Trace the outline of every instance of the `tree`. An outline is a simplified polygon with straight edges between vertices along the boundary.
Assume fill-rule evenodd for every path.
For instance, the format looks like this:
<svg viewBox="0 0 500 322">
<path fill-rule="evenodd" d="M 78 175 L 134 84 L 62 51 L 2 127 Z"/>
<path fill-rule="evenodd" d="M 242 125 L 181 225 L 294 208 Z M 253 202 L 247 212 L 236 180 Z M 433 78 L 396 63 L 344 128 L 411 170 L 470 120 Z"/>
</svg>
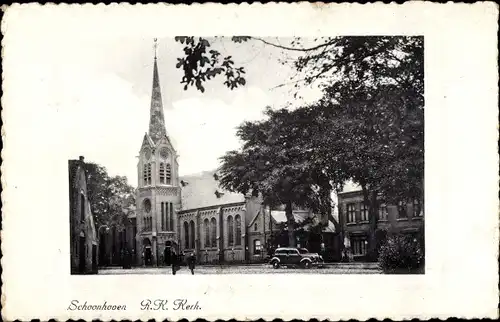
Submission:
<svg viewBox="0 0 500 322">
<path fill-rule="evenodd" d="M 111 228 L 116 226 L 119 230 L 123 229 L 127 222 L 127 216 L 126 211 L 135 205 L 135 201 L 134 188 L 127 183 L 126 177 L 117 176 L 111 178 L 104 167 L 95 163 L 88 162 L 84 164 L 87 174 L 87 192 L 96 228 L 105 225 Z"/>
<path fill-rule="evenodd" d="M 375 234 L 378 220 L 378 205 L 381 200 L 394 203 L 401 200 L 422 199 L 423 195 L 424 155 L 424 109 L 423 83 L 423 39 L 419 37 L 360 37 L 353 41 L 343 40 L 342 49 L 326 68 L 318 72 L 318 58 L 310 57 L 299 62 L 301 67 L 310 66 L 308 83 L 319 77 L 328 77 L 341 80 L 323 84 L 324 96 L 319 105 L 324 109 L 330 111 L 328 131 L 324 132 L 325 136 L 321 139 L 329 151 L 322 151 L 323 155 L 336 154 L 338 162 L 333 162 L 353 181 L 362 187 L 365 204 L 368 205 L 370 222 L 369 253 L 374 260 L 377 255 Z"/>
<path fill-rule="evenodd" d="M 316 163 L 312 156 L 314 151 L 308 147 L 311 141 L 310 137 L 315 134 L 307 124 L 314 122 L 314 116 L 309 109 L 299 109 L 295 111 L 290 111 L 283 109 L 276 111 L 270 109 L 266 110 L 267 120 L 255 122 L 246 122 L 238 128 L 237 134 L 244 143 L 241 151 L 230 151 L 221 158 L 222 164 L 219 170 L 219 178 L 221 186 L 229 190 L 245 194 L 251 193 L 255 196 L 262 195 L 265 204 L 271 206 L 284 205 L 287 221 L 288 241 L 290 246 L 295 246 L 295 222 L 292 210 L 294 206 L 305 207 L 315 211 L 321 211 L 328 200 L 324 200 L 325 195 L 324 191 L 330 191 L 331 187 L 330 182 L 324 178 L 324 171 L 320 163 Z"/>
</svg>

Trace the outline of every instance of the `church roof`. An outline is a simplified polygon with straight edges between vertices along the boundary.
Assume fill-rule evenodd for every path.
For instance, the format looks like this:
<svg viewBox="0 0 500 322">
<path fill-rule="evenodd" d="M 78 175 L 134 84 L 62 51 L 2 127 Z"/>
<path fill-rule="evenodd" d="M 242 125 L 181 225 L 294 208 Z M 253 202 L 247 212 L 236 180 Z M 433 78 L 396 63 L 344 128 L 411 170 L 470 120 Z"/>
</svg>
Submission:
<svg viewBox="0 0 500 322">
<path fill-rule="evenodd" d="M 169 137 L 166 130 L 164 112 L 162 99 L 160 82 L 156 54 L 155 52 L 153 70 L 153 74 L 152 91 L 150 111 L 150 118 L 148 136 L 150 140 L 154 143 L 153 146 L 158 144 L 161 140 L 166 139 L 167 142 L 173 147 L 173 146 Z M 155 47 L 156 45 L 156 38 L 155 40 Z"/>
<path fill-rule="evenodd" d="M 361 191 L 361 187 L 353 182 L 352 181 L 348 181 L 346 182 L 345 182 L 344 186 L 341 192 L 339 193 L 345 193 L 357 191 Z"/>
<path fill-rule="evenodd" d="M 181 193 L 181 198 L 182 210 L 194 209 L 221 205 L 244 202 L 245 198 L 243 194 L 235 193 L 224 190 L 219 185 L 214 175 L 217 171 L 204 171 L 204 172 L 197 174 L 182 176 L 180 178 L 182 192 Z"/>
</svg>

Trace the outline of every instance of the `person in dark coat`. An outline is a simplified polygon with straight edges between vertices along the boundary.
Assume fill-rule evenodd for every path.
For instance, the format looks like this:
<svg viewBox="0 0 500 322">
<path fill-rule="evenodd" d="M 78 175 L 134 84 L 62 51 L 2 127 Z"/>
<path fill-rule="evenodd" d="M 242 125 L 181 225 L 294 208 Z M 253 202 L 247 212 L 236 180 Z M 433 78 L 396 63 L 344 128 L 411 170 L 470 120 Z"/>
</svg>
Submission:
<svg viewBox="0 0 500 322">
<path fill-rule="evenodd" d="M 192 274 L 193 275 L 194 275 L 194 271 L 196 259 L 195 258 L 194 253 L 191 253 L 191 254 L 188 259 L 188 266 Z"/>
<path fill-rule="evenodd" d="M 176 271 L 178 270 L 178 262 L 177 253 L 176 255 L 175 250 L 172 249 L 171 256 L 170 261 L 171 259 L 172 270 L 172 274 L 175 275 L 176 275 Z"/>
</svg>

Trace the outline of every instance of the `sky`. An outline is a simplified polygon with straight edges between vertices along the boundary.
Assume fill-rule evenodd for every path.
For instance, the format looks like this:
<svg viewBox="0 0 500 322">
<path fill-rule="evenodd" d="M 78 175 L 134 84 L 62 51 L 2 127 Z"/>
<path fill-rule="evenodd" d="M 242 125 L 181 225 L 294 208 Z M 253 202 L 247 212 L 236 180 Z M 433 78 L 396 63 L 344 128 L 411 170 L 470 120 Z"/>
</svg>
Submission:
<svg viewBox="0 0 500 322">
<path fill-rule="evenodd" d="M 103 165 L 111 175 L 124 175 L 133 186 L 137 185 L 137 157 L 144 134 L 148 129 L 150 101 L 151 97 L 154 49 L 152 38 L 99 39 L 89 38 L 66 39 L 62 45 L 59 38 L 52 43 L 48 40 L 19 44 L 25 54 L 24 68 L 30 68 L 30 73 L 40 77 L 27 79 L 24 85 L 36 100 L 39 107 L 39 121 L 46 119 L 49 126 L 46 131 L 59 131 L 58 148 L 63 150 L 68 159 L 75 159 L 82 155 L 89 161 Z M 266 106 L 277 108 L 313 101 L 319 97 L 319 90 L 313 87 L 301 89 L 302 100 L 293 100 L 293 85 L 275 87 L 288 82 L 295 72 L 291 67 L 280 63 L 279 59 L 294 57 L 279 49 L 256 42 L 236 44 L 226 39 L 210 39 L 214 49 L 220 50 L 223 55 L 232 55 L 236 66 L 244 66 L 247 72 L 246 86 L 232 91 L 223 85 L 223 78 L 212 80 L 205 84 L 206 92 L 202 93 L 191 87 L 186 92 L 180 83 L 182 70 L 175 68 L 176 58 L 183 56 L 182 45 L 171 38 L 159 38 L 157 52 L 160 81 L 167 131 L 179 156 L 179 173 L 183 175 L 212 170 L 219 165 L 218 158 L 227 151 L 240 148 L 240 143 L 235 134 L 235 128 L 245 120 L 258 120 L 264 118 L 262 113 Z M 287 44 L 287 39 L 268 38 L 273 42 Z"/>
</svg>

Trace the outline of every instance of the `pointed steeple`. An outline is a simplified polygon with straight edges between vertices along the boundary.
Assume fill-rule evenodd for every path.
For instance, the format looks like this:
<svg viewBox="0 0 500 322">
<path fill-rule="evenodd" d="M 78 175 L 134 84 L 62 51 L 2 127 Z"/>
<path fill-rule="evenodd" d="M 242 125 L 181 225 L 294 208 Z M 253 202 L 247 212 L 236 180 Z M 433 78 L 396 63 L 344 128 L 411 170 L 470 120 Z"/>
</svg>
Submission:
<svg viewBox="0 0 500 322">
<path fill-rule="evenodd" d="M 153 73 L 152 96 L 151 100 L 150 115 L 149 131 L 149 135 L 156 144 L 161 138 L 166 137 L 165 121 L 164 116 L 159 77 L 156 54 L 156 37 L 155 40 L 155 51 Z"/>
</svg>

